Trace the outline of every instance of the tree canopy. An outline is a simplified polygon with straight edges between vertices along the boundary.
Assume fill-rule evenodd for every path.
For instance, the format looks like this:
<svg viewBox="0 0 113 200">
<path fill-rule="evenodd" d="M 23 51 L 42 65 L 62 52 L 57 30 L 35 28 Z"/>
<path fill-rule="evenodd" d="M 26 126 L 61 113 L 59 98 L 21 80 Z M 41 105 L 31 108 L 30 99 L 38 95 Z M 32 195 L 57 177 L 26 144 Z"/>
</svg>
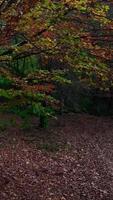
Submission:
<svg viewBox="0 0 113 200">
<path fill-rule="evenodd" d="M 16 97 L 17 102 L 17 96 L 22 96 L 21 101 L 26 104 L 30 104 L 31 98 L 34 102 L 38 100 L 41 104 L 35 104 L 34 113 L 41 109 L 41 113 L 45 109 L 44 105 L 43 100 L 46 101 L 46 109 L 48 105 L 52 105 L 57 107 L 59 103 L 50 94 L 54 92 L 57 83 L 64 84 L 70 83 L 70 80 L 65 78 L 66 73 L 70 70 L 88 87 L 92 87 L 104 91 L 112 91 L 113 83 L 113 76 L 111 63 L 113 55 L 112 43 L 113 21 L 109 14 L 110 10 L 112 7 L 112 1 L 82 0 L 63 0 L 59 1 L 55 0 L 46 0 L 42 1 L 34 0 L 30 1 L 20 0 L 1 0 L 0 3 L 0 70 L 1 75 L 10 80 L 13 86 L 9 89 L 1 89 L 1 94 L 10 97 L 11 99 Z M 43 58 L 44 64 L 50 59 L 57 59 L 63 68 L 56 66 L 50 70 L 46 69 L 36 68 L 35 71 L 28 73 L 24 76 L 18 75 L 14 69 L 14 63 L 19 66 L 20 60 L 33 57 L 32 56 Z M 34 105 L 33 101 L 31 105 Z"/>
</svg>

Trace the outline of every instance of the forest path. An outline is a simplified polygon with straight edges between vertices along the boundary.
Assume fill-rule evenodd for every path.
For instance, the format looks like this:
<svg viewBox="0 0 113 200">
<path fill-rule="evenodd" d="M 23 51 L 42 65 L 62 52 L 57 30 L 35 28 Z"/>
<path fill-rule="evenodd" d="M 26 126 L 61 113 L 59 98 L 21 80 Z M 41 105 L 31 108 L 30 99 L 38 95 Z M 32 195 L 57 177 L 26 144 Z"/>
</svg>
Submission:
<svg viewBox="0 0 113 200">
<path fill-rule="evenodd" d="M 4 125 L 0 123 L 0 192 L 0 200 L 73 200 L 113 200 L 113 119 L 106 117 L 96 117 L 83 114 L 70 114 L 58 118 L 57 122 L 53 121 L 51 122 L 49 127 L 46 131 L 42 129 L 37 129 L 37 123 L 35 119 L 32 122 L 33 126 L 29 127 L 24 127 L 24 132 L 20 126 L 20 119 L 16 118 L 16 125 L 14 122 L 14 117 L 7 115 L 0 115 L 0 120 L 5 122 Z M 7 123 L 8 121 L 13 122 L 13 126 Z"/>
</svg>

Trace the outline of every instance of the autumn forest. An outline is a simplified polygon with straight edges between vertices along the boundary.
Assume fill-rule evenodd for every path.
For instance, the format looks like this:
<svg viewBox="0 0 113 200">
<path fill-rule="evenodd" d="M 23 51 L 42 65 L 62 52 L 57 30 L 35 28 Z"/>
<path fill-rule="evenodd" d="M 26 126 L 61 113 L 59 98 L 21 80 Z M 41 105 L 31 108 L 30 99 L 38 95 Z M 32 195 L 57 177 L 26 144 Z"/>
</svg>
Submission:
<svg viewBox="0 0 113 200">
<path fill-rule="evenodd" d="M 5 0 L 0 0 L 0 200 L 113 200 L 113 179 L 112 175 L 113 169 L 113 0 Z"/>
</svg>

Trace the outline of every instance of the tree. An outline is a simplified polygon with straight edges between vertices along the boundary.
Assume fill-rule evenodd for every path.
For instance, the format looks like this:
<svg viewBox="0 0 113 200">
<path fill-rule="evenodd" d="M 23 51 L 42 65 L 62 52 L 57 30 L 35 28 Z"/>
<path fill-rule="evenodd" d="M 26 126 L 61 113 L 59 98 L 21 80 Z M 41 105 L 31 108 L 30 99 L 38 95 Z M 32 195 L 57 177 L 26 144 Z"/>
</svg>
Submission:
<svg viewBox="0 0 113 200">
<path fill-rule="evenodd" d="M 6 90 L 2 88 L 0 92 L 2 96 L 8 97 L 10 100 L 7 105 L 17 104 L 17 97 L 18 99 L 18 105 L 20 104 L 24 109 L 27 104 L 27 112 L 37 114 L 41 116 L 48 116 L 52 114 L 51 107 L 56 108 L 60 105 L 50 94 L 55 90 L 57 83 L 63 84 L 71 82 L 65 78 L 67 71 L 71 70 L 84 83 L 89 87 L 91 86 L 94 88 L 108 91 L 112 91 L 113 81 L 112 68 L 109 68 L 108 64 L 112 57 L 112 47 L 108 46 L 104 47 L 102 43 L 108 40 L 112 41 L 112 19 L 109 18 L 109 8 L 110 4 L 105 1 L 89 0 L 63 0 L 59 1 L 53 0 L 46 0 L 42 1 L 33 0 L 31 5 L 31 1 L 24 1 L 10 0 L 8 1 L 0 0 L 0 25 L 1 23 L 0 34 L 1 39 L 0 42 L 1 47 L 0 50 L 1 76 L 7 78 L 11 83 L 11 88 Z M 22 76 L 15 71 L 12 63 L 19 63 L 20 60 L 28 58 L 34 55 L 42 57 L 46 66 L 46 62 L 49 59 L 56 59 L 63 63 L 63 68 L 59 69 L 56 65 L 54 69 L 44 70 L 36 68 L 34 72 Z"/>
</svg>

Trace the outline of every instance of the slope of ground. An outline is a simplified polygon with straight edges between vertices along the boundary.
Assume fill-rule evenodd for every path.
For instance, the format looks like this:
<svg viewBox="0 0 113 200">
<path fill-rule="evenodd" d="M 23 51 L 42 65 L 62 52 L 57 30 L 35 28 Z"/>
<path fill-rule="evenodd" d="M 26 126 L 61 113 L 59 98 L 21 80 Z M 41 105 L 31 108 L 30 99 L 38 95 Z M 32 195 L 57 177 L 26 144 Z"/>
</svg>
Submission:
<svg viewBox="0 0 113 200">
<path fill-rule="evenodd" d="M 113 200 L 113 119 L 101 117 L 96 117 L 87 115 L 73 114 L 65 115 L 59 118 L 56 122 L 52 122 L 47 130 L 38 129 L 36 120 L 32 120 L 32 126 L 30 121 L 23 126 L 20 126 L 20 119 L 15 120 L 15 116 L 5 115 L 0 115 L 1 122 L 0 125 L 0 200 Z"/>
</svg>

